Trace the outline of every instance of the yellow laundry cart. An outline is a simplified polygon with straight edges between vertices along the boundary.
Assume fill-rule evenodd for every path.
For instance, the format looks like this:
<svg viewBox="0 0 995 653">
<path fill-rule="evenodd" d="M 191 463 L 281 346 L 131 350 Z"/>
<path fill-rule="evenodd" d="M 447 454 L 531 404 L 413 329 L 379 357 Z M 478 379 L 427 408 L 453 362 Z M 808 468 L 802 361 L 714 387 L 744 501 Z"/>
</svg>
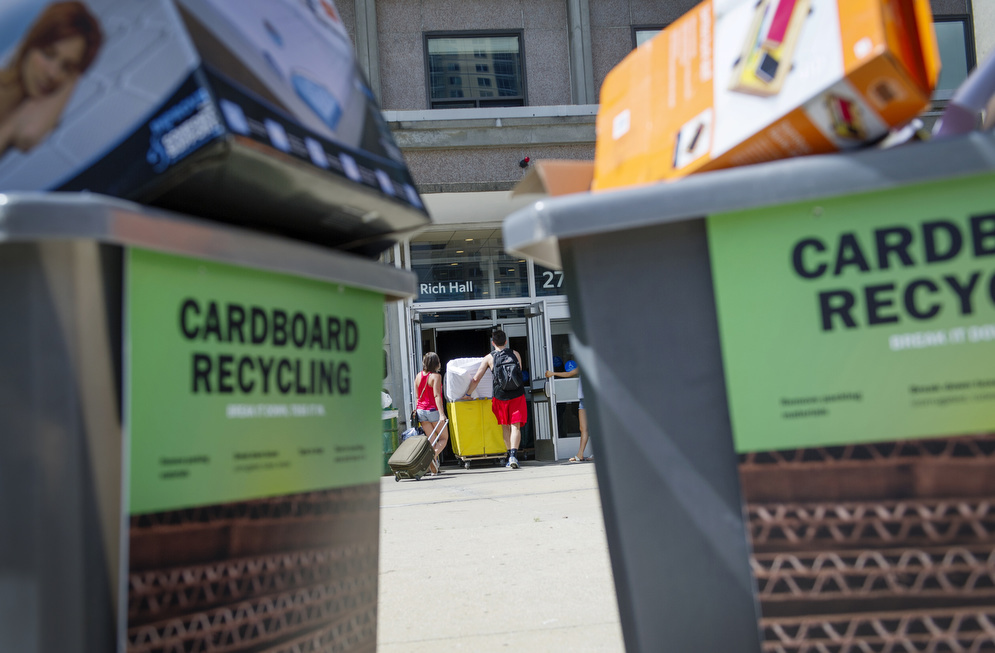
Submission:
<svg viewBox="0 0 995 653">
<path fill-rule="evenodd" d="M 450 438 L 453 453 L 468 470 L 472 461 L 503 458 L 507 455 L 507 450 L 503 439 L 502 430 L 491 409 L 491 399 L 477 399 L 448 403 L 448 412 L 450 420 Z"/>
</svg>

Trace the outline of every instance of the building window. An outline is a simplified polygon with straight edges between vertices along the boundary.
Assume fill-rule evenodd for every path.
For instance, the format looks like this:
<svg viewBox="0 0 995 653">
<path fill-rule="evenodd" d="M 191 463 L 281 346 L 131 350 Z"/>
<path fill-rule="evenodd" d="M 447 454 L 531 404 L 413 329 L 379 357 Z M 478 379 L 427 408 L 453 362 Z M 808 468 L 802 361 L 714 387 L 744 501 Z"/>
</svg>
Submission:
<svg viewBox="0 0 995 653">
<path fill-rule="evenodd" d="M 426 34 L 425 45 L 429 84 L 429 107 L 434 108 L 500 107 L 509 106 L 525 106 L 526 99 L 521 32 L 508 33 L 470 34 L 466 33 Z M 464 71 L 459 77 L 441 74 L 453 70 Z"/>
<path fill-rule="evenodd" d="M 427 232 L 410 239 L 410 267 L 418 276 L 418 302 L 462 301 L 529 297 L 528 264 L 525 259 L 507 254 L 503 248 L 503 238 L 500 228 L 452 233 Z"/>
<path fill-rule="evenodd" d="M 938 82 L 933 95 L 933 100 L 949 100 L 956 89 L 966 78 L 969 72 L 975 67 L 974 44 L 970 17 L 963 15 L 949 16 L 934 16 L 934 26 L 937 38 L 942 66 Z"/>
<path fill-rule="evenodd" d="M 658 34 L 664 29 L 665 25 L 649 25 L 645 26 L 633 26 L 632 30 L 633 48 L 638 47 Z"/>
</svg>

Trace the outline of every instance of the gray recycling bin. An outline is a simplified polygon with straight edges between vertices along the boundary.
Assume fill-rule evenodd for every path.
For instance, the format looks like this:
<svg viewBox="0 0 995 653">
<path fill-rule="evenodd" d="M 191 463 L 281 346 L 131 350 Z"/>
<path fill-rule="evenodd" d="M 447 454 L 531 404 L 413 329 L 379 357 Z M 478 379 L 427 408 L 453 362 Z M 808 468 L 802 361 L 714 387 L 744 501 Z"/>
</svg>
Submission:
<svg viewBox="0 0 995 653">
<path fill-rule="evenodd" d="M 503 228 L 506 249 L 563 270 L 574 330 L 572 347 L 580 363 L 597 455 L 597 472 L 626 646 L 629 651 L 757 651 L 777 634 L 762 632 L 749 538 L 738 469 L 739 458 L 760 452 L 817 451 L 839 469 L 861 463 L 847 452 L 865 443 L 904 442 L 988 433 L 995 429 L 995 274 L 995 138 L 975 132 L 964 137 L 847 154 L 793 159 L 693 176 L 671 183 L 545 199 L 508 217 Z M 916 479 L 914 465 L 895 464 L 874 478 L 851 477 L 850 484 L 896 483 L 880 491 L 882 510 L 902 515 L 875 532 L 848 518 L 875 512 L 855 503 L 824 511 L 832 519 L 792 531 L 808 514 L 793 498 L 781 502 L 780 551 L 837 528 L 837 550 L 901 533 L 930 542 L 947 535 L 918 526 L 900 501 L 929 484 L 940 498 L 959 482 L 949 470 Z M 818 633 L 797 619 L 780 633 L 791 641 L 778 651 L 838 643 L 830 626 Z M 914 634 L 938 633 L 956 619 L 946 614 Z M 906 448 L 863 450 L 865 457 L 898 458 Z M 878 637 L 866 620 L 851 636 Z M 834 497 L 850 496 L 847 482 L 835 482 Z M 975 528 L 988 547 L 992 546 L 981 516 Z M 922 597 L 905 594 L 892 611 Z M 991 477 L 991 456 L 976 460 Z M 930 519 L 949 505 L 936 499 Z M 905 623 L 902 613 L 877 624 Z M 948 455 L 947 469 L 963 469 Z"/>
<path fill-rule="evenodd" d="M 129 202 L 84 194 L 0 194 L 0 513 L 0 651 L 114 651 L 324 649 L 376 650 L 379 482 L 383 464 L 381 395 L 384 302 L 413 296 L 416 283 L 412 274 L 338 251 L 153 210 Z"/>
</svg>

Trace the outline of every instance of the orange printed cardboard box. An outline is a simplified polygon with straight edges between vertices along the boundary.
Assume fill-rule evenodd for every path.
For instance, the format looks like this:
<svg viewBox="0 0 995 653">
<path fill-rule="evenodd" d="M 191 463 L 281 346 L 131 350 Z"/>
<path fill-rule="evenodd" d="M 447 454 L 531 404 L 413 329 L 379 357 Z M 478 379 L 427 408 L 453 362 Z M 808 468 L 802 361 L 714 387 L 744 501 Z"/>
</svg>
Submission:
<svg viewBox="0 0 995 653">
<path fill-rule="evenodd" d="M 602 86 L 592 188 L 601 189 L 676 178 L 687 174 L 801 155 L 845 150 L 869 143 L 926 109 L 939 72 L 939 57 L 928 0 L 706 0 L 633 52 L 611 71 Z"/>
</svg>

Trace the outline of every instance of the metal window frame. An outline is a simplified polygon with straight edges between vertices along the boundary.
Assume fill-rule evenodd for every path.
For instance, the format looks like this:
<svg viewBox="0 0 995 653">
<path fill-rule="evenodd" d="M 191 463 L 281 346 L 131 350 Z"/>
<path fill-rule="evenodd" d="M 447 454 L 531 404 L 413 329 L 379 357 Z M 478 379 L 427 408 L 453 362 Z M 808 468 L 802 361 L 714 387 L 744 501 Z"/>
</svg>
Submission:
<svg viewBox="0 0 995 653">
<path fill-rule="evenodd" d="M 671 24 L 669 23 L 662 24 L 649 24 L 631 25 L 631 39 L 632 49 L 637 48 L 637 33 L 642 31 L 657 30 L 662 30 Z"/>
<path fill-rule="evenodd" d="M 510 29 L 508 30 L 476 30 L 454 31 L 429 31 L 423 32 L 423 52 L 426 86 L 426 106 L 429 110 L 450 108 L 449 104 L 464 104 L 471 100 L 474 104 L 474 108 L 494 106 L 495 102 L 506 98 L 515 99 L 521 98 L 522 106 L 529 106 L 528 97 L 527 69 L 525 48 L 524 29 Z M 519 46 L 518 54 L 521 67 L 521 81 L 522 93 L 518 96 L 497 96 L 493 98 L 462 98 L 457 102 L 447 102 L 447 98 L 433 99 L 432 94 L 430 59 L 428 46 L 430 40 L 442 38 L 467 38 L 502 37 L 513 36 L 517 38 Z"/>
<path fill-rule="evenodd" d="M 964 45 L 966 57 L 967 71 L 968 75 L 977 66 L 976 45 L 974 31 L 973 16 L 969 14 L 956 13 L 958 14 L 934 14 L 933 19 L 934 23 L 938 23 L 942 22 L 947 23 L 960 22 L 962 26 L 964 34 Z M 953 94 L 953 90 L 938 90 L 933 93 L 932 101 L 942 101 L 949 100 Z"/>
</svg>

